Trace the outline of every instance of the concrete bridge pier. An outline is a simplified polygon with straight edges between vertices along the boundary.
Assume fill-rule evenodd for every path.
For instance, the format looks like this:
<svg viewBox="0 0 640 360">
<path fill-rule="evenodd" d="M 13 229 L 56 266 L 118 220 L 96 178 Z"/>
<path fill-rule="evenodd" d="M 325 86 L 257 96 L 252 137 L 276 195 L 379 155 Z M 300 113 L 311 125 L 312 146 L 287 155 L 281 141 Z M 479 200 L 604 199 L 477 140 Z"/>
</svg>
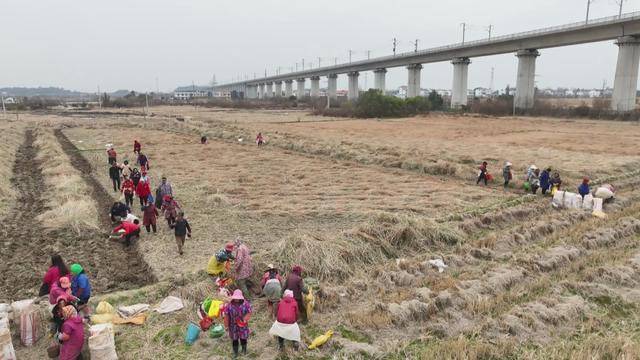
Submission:
<svg viewBox="0 0 640 360">
<path fill-rule="evenodd" d="M 386 68 L 379 68 L 375 70 L 374 71 L 374 88 L 381 91 L 384 95 L 386 88 L 386 75 L 387 71 Z"/>
<path fill-rule="evenodd" d="M 258 98 L 260 99 L 264 99 L 265 95 L 265 85 L 266 84 L 262 83 L 258 85 Z"/>
<path fill-rule="evenodd" d="M 407 66 L 408 74 L 407 98 L 415 97 L 420 95 L 421 83 L 420 85 L 421 79 L 421 69 L 423 68 L 421 64 L 414 64 Z"/>
<path fill-rule="evenodd" d="M 293 91 L 292 86 L 293 80 L 285 80 L 285 95 L 288 99 L 289 98 L 292 96 L 293 96 Z"/>
<path fill-rule="evenodd" d="M 464 57 L 462 58 L 456 58 L 452 60 L 453 68 L 454 66 L 453 80 L 451 104 L 451 108 L 458 108 L 467 105 L 468 99 L 468 67 L 471 62 L 469 58 Z"/>
<path fill-rule="evenodd" d="M 348 73 L 348 100 L 357 100 L 359 96 L 359 85 L 358 80 L 359 76 L 359 72 L 355 71 L 356 72 L 352 72 Z"/>
<path fill-rule="evenodd" d="M 282 82 L 280 81 L 276 81 L 274 82 L 275 86 L 275 97 L 279 98 L 282 97 Z"/>
<path fill-rule="evenodd" d="M 518 65 L 516 86 L 515 107 L 519 109 L 530 109 L 534 107 L 535 97 L 535 72 L 536 58 L 541 54 L 535 49 L 519 50 L 516 55 L 518 58 Z"/>
<path fill-rule="evenodd" d="M 303 99 L 305 96 L 305 78 L 299 78 L 296 80 L 297 84 L 296 96 L 298 100 Z"/>
<path fill-rule="evenodd" d="M 331 100 L 336 100 L 337 98 L 337 81 L 338 75 L 336 74 L 329 74 L 328 77 L 328 86 L 327 91 L 329 96 Z"/>
<path fill-rule="evenodd" d="M 611 109 L 620 112 L 626 112 L 635 110 L 636 106 L 636 99 L 640 58 L 640 39 L 633 36 L 624 36 L 617 39 L 616 43 L 619 49 L 611 105 Z"/>
<path fill-rule="evenodd" d="M 320 77 L 318 76 L 313 76 L 310 78 L 311 82 L 310 96 L 313 98 L 318 98 L 319 96 L 319 87 Z"/>
<path fill-rule="evenodd" d="M 265 95 L 264 97 L 265 99 L 273 97 L 273 83 L 271 82 L 267 82 L 266 84 L 265 91 Z"/>
</svg>

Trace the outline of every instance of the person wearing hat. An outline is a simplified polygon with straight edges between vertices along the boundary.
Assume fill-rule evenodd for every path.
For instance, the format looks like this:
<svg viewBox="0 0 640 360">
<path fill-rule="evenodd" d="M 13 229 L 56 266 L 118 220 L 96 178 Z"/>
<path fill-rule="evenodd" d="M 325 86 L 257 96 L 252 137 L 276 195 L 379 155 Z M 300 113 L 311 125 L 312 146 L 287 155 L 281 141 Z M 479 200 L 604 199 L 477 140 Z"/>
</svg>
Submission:
<svg viewBox="0 0 640 360">
<path fill-rule="evenodd" d="M 59 357 L 60 360 L 75 360 L 80 357 L 84 343 L 84 331 L 83 320 L 78 314 L 76 309 L 72 305 L 68 305 L 62 308 L 62 313 L 64 321 L 60 332 L 58 333 L 57 338 L 61 343 Z"/>
<path fill-rule="evenodd" d="M 71 287 L 72 293 L 78 300 L 78 305 L 86 305 L 91 297 L 91 286 L 88 277 L 85 272 L 83 268 L 80 264 L 76 263 L 72 265 L 70 269 L 73 276 L 71 283 Z"/>
<path fill-rule="evenodd" d="M 529 182 L 532 194 L 536 194 L 537 190 L 540 186 L 540 182 L 539 177 L 540 171 L 537 167 L 533 169 L 532 170 L 528 178 L 528 182 Z"/>
<path fill-rule="evenodd" d="M 590 188 L 589 184 L 590 180 L 588 177 L 584 177 L 583 180 L 582 184 L 578 187 L 578 192 L 584 200 L 584 197 L 590 193 Z"/>
<path fill-rule="evenodd" d="M 276 320 L 269 331 L 269 334 L 277 337 L 280 351 L 284 351 L 285 340 L 292 341 L 294 349 L 298 349 L 298 345 L 301 340 L 300 333 L 300 329 L 297 323 L 298 315 L 298 305 L 291 290 L 285 290 L 282 299 L 277 307 L 277 315 Z"/>
<path fill-rule="evenodd" d="M 250 293 L 248 289 L 248 283 L 250 278 L 253 274 L 253 270 L 252 259 L 249 248 L 244 243 L 240 237 L 237 237 L 234 244 L 235 250 L 234 276 L 234 280 L 239 288 L 247 298 L 250 298 Z"/>
<path fill-rule="evenodd" d="M 187 237 L 191 238 L 191 229 L 190 225 L 188 221 L 184 216 L 184 211 L 179 211 L 176 218 L 175 222 L 170 226 L 174 229 L 174 233 L 177 245 L 179 255 L 183 255 L 183 248 L 186 238 Z"/>
<path fill-rule="evenodd" d="M 58 281 L 53 282 L 49 294 L 49 302 L 51 305 L 55 305 L 59 298 L 64 298 L 68 301 L 74 300 L 73 298 L 71 286 L 72 284 L 69 276 L 61 276 Z"/>
<path fill-rule="evenodd" d="M 243 355 L 247 355 L 247 342 L 250 332 L 248 324 L 252 313 L 252 309 L 249 301 L 245 299 L 241 290 L 237 288 L 232 294 L 230 303 L 224 308 L 224 325 L 232 342 L 232 346 L 234 358 L 237 358 L 239 351 L 239 347 L 241 346 Z"/>
<path fill-rule="evenodd" d="M 504 163 L 506 164 L 503 168 L 504 187 L 505 189 L 507 188 L 509 183 L 512 179 L 513 175 L 512 174 L 512 163 L 508 161 Z"/>
<path fill-rule="evenodd" d="M 230 269 L 230 261 L 235 259 L 235 256 L 233 254 L 234 247 L 233 243 L 227 243 L 224 248 L 220 250 L 214 255 L 210 259 L 207 266 L 207 273 L 212 276 L 216 277 L 226 272 Z"/>
<path fill-rule="evenodd" d="M 262 293 L 266 296 L 268 308 L 273 317 L 275 317 L 278 304 L 280 300 L 280 296 L 282 292 L 282 279 L 277 268 L 275 268 L 273 264 L 269 264 L 261 280 L 261 285 Z"/>
<path fill-rule="evenodd" d="M 293 293 L 293 296 L 297 303 L 301 321 L 304 325 L 307 321 L 306 308 L 303 295 L 308 293 L 308 290 L 305 285 L 302 276 L 303 268 L 299 265 L 294 265 L 286 279 L 284 287 L 285 291 L 290 289 Z"/>
<path fill-rule="evenodd" d="M 52 329 L 54 334 L 61 332 L 62 327 L 64 322 L 63 308 L 69 305 L 73 306 L 73 302 L 76 299 L 71 299 L 68 297 L 63 295 L 58 297 L 56 304 L 51 311 L 52 313 L 53 325 Z"/>
</svg>

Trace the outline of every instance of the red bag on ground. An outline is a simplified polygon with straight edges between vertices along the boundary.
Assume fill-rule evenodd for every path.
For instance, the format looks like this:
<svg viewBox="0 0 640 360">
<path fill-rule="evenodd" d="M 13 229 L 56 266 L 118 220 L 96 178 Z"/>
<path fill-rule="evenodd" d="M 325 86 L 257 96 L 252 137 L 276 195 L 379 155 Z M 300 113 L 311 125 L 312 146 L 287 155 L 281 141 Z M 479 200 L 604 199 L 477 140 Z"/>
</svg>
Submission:
<svg viewBox="0 0 640 360">
<path fill-rule="evenodd" d="M 213 324 L 213 319 L 207 316 L 205 316 L 200 320 L 199 325 L 202 331 L 207 331 Z"/>
</svg>

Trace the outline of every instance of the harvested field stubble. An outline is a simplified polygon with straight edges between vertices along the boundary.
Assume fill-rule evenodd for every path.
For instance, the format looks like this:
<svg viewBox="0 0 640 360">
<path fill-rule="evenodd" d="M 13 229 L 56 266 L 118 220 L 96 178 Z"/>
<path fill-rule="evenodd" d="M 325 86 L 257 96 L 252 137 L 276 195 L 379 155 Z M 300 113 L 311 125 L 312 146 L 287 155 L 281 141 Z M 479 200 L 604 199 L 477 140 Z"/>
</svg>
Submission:
<svg viewBox="0 0 640 360">
<path fill-rule="evenodd" d="M 213 289 L 207 280 L 174 275 L 203 270 L 210 255 L 240 234 L 253 251 L 257 274 L 270 262 L 287 271 L 290 264 L 300 263 L 307 274 L 320 280 L 316 311 L 310 325 L 301 327 L 307 340 L 330 328 L 339 329 L 334 340 L 318 352 L 303 354 L 310 358 L 361 358 L 365 358 L 456 359 L 518 358 L 535 359 L 612 358 L 637 355 L 638 308 L 640 268 L 637 219 L 640 212 L 640 196 L 636 196 L 638 151 L 629 145 L 638 141 L 638 129 L 627 124 L 582 121 L 574 122 L 540 119 L 503 119 L 433 116 L 404 120 L 326 121 L 297 113 L 198 110 L 174 107 L 159 108 L 154 119 L 101 117 L 100 122 L 63 120 L 78 127 L 64 131 L 85 159 L 90 159 L 94 177 L 107 191 L 105 144 L 114 143 L 121 157 L 132 159 L 130 150 L 133 137 L 142 140 L 144 152 L 151 158 L 153 185 L 162 174 L 168 176 L 194 230 L 194 238 L 187 240 L 186 257 L 176 257 L 172 233 L 162 224 L 158 235 L 145 235 L 139 245 L 157 274 L 171 284 L 152 298 L 174 293 L 186 299 L 190 308 Z M 518 190 L 469 185 L 481 156 L 486 157 L 496 178 L 505 159 L 516 163 L 515 180 L 519 188 L 524 168 L 531 162 L 560 169 L 569 191 L 583 174 L 591 176 L 594 183 L 611 182 L 618 188 L 617 199 L 604 207 L 609 219 L 599 220 L 582 211 L 552 210 L 548 198 L 523 194 Z M 193 358 L 223 356 L 228 348 L 208 341 L 191 349 L 179 347 L 184 324 L 194 316 L 191 310 L 173 317 L 151 318 L 147 328 L 124 329 L 118 336 L 118 349 L 137 358 Z M 263 299 L 255 299 L 255 358 L 276 359 L 276 345 L 265 335 L 270 326 Z M 352 334 L 344 328 L 365 334 L 374 347 L 355 346 L 339 336 Z M 268 146 L 257 149 L 252 140 L 258 130 L 267 134 Z M 192 117 L 182 123 L 168 117 L 169 111 Z M 449 266 L 440 273 L 429 261 L 439 259 Z M 205 133 L 210 137 L 209 145 L 198 145 L 199 135 Z M 126 302 L 140 302 L 148 295 L 132 294 Z M 611 148 L 613 139 L 624 147 Z"/>
</svg>

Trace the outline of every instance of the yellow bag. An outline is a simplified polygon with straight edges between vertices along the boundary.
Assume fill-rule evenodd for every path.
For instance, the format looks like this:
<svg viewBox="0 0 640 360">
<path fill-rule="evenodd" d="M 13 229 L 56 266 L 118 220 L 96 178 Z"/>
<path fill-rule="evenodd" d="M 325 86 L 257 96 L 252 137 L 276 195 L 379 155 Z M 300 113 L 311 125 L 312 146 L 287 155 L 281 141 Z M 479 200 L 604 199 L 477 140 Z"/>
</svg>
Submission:
<svg viewBox="0 0 640 360">
<path fill-rule="evenodd" d="M 223 301 L 217 300 L 212 300 L 210 305 L 209 310 L 207 315 L 212 318 L 217 318 L 219 317 L 221 312 L 220 311 L 221 306 L 223 303 Z"/>
<path fill-rule="evenodd" d="M 332 336 L 334 331 L 330 330 L 329 329 L 326 333 L 315 338 L 309 346 L 308 349 L 315 349 L 321 346 L 327 342 Z"/>
<path fill-rule="evenodd" d="M 306 307 L 307 318 L 310 319 L 314 309 L 315 303 L 315 298 L 312 289 L 309 289 L 309 293 L 306 295 L 304 299 Z"/>
<path fill-rule="evenodd" d="M 558 187 L 555 185 L 553 185 L 550 192 L 552 196 L 556 194 L 555 193 L 558 191 Z"/>
<path fill-rule="evenodd" d="M 96 314 L 111 314 L 115 313 L 115 310 L 111 304 L 105 301 L 100 301 L 96 308 Z"/>
<path fill-rule="evenodd" d="M 114 313 L 106 313 L 102 314 L 98 314 L 91 316 L 91 323 L 94 324 L 98 324 L 109 323 L 113 322 L 114 317 Z"/>
</svg>

